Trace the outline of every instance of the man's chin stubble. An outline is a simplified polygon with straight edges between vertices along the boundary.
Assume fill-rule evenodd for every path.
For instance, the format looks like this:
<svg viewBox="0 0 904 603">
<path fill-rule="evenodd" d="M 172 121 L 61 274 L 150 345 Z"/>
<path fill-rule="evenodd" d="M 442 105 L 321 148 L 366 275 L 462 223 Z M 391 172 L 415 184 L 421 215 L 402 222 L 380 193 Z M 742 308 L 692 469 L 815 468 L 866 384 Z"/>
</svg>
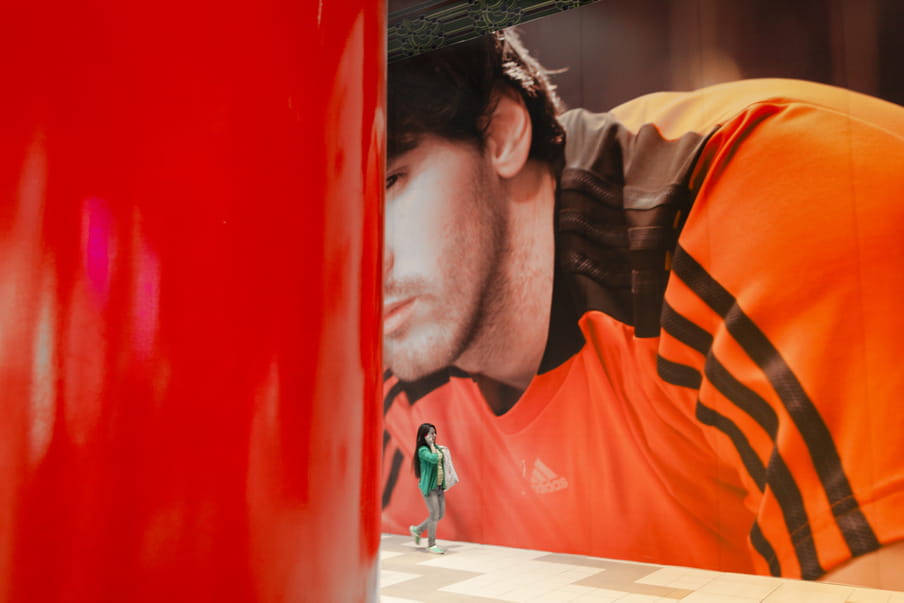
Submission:
<svg viewBox="0 0 904 603">
<path fill-rule="evenodd" d="M 453 355 L 442 355 L 445 357 L 431 357 L 430 352 L 438 347 L 451 347 L 448 342 L 426 341 L 419 345 L 413 345 L 405 346 L 402 342 L 388 343 L 384 338 L 384 351 L 386 364 L 395 375 L 405 381 L 413 381 L 424 377 L 446 368 L 452 367 L 456 359 Z M 394 348 L 399 351 L 392 353 Z"/>
</svg>

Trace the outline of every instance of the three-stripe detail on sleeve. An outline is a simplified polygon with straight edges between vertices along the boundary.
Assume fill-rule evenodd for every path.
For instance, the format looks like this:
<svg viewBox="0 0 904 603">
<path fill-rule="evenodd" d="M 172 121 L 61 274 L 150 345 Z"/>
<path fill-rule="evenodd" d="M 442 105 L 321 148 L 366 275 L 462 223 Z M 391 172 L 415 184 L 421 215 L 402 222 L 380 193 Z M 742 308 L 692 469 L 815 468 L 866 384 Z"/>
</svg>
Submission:
<svg viewBox="0 0 904 603">
<path fill-rule="evenodd" d="M 678 246 L 672 265 L 673 274 L 682 280 L 694 294 L 721 317 L 726 330 L 763 372 L 806 445 L 812 462 L 833 512 L 836 523 L 853 557 L 864 554 L 879 548 L 878 539 L 859 506 L 843 468 L 839 454 L 827 425 L 795 375 L 776 348 L 739 306 L 736 299 L 723 287 L 685 250 Z M 788 466 L 775 445 L 765 465 L 740 428 L 730 418 L 703 404 L 698 398 L 695 416 L 703 423 L 717 429 L 727 436 L 737 450 L 745 469 L 762 492 L 768 485 L 780 506 L 785 525 L 791 536 L 803 578 L 815 579 L 823 574 L 800 490 Z M 704 378 L 729 401 L 759 424 L 774 443 L 778 434 L 779 418 L 775 411 L 762 397 L 739 381 L 715 356 L 712 350 L 713 336 L 665 303 L 662 315 L 662 328 L 674 338 L 705 356 L 701 374 L 697 368 L 658 358 L 658 371 L 663 380 L 678 386 L 698 389 Z M 753 524 L 749 534 L 753 547 L 766 561 L 773 575 L 781 575 L 781 568 L 774 549 L 758 524 Z"/>
</svg>

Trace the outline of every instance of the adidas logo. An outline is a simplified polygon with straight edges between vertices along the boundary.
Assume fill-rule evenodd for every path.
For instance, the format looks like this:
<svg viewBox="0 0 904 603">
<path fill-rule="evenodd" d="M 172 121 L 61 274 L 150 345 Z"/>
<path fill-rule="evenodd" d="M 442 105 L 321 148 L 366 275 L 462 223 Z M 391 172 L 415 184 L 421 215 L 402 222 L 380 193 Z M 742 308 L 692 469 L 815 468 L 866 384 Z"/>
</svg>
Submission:
<svg viewBox="0 0 904 603">
<path fill-rule="evenodd" d="M 557 475 L 546 465 L 538 459 L 536 459 L 531 473 L 530 480 L 531 487 L 537 494 L 546 494 L 562 490 L 568 487 L 568 481 L 563 477 Z"/>
</svg>

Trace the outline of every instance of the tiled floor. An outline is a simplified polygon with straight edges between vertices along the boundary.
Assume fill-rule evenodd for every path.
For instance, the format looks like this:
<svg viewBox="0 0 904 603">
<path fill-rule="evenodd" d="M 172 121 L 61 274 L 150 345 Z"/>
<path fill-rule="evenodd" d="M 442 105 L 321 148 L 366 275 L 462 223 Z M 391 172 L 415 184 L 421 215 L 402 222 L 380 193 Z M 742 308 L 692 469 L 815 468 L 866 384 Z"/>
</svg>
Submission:
<svg viewBox="0 0 904 603">
<path fill-rule="evenodd" d="M 438 602 L 485 603 L 495 601 L 567 602 L 672 603 L 676 601 L 699 603 L 748 603 L 764 601 L 775 603 L 904 603 L 904 593 L 819 583 L 674 567 L 622 562 L 590 557 L 439 540 L 438 544 L 447 550 L 446 555 L 434 555 L 416 547 L 409 536 L 384 535 L 381 544 L 380 599 L 381 603 Z"/>
</svg>

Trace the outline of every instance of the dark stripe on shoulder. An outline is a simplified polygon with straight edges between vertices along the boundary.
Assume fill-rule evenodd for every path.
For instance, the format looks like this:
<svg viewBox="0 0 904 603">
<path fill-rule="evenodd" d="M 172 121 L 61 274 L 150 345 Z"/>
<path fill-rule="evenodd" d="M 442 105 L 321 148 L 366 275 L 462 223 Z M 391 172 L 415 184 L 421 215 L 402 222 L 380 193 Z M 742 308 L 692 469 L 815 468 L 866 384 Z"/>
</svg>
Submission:
<svg viewBox="0 0 904 603">
<path fill-rule="evenodd" d="M 635 131 L 627 129 L 611 115 L 576 110 L 563 113 L 561 121 L 566 130 L 564 166 L 560 175 L 555 214 L 556 251 L 556 274 L 565 278 L 573 303 L 573 314 L 580 316 L 589 311 L 600 311 L 633 328 L 636 338 L 659 336 L 663 296 L 669 274 L 669 259 L 693 202 L 696 191 L 691 190 L 690 180 L 708 137 L 696 132 L 686 132 L 679 139 L 665 138 L 655 124 L 645 124 Z M 553 310 L 561 306 L 559 296 L 553 294 Z"/>
<path fill-rule="evenodd" d="M 800 492 L 787 466 L 777 454 L 768 471 L 743 432 L 735 423 L 722 414 L 698 401 L 695 414 L 700 422 L 715 428 L 727 435 L 737 451 L 746 470 L 762 493 L 768 483 L 778 500 L 787 529 L 791 535 L 800 564 L 811 578 L 819 577 L 822 572 L 809 529 L 809 522 Z M 712 339 L 710 334 L 669 307 L 663 309 L 663 326 L 673 337 L 705 355 L 704 373 L 712 385 L 741 410 L 751 416 L 766 432 L 774 442 L 777 434 L 778 419 L 773 409 L 755 392 L 740 382 L 718 361 L 711 349 Z M 757 548 L 770 566 L 771 571 L 779 566 L 777 560 Z M 770 547 L 760 533 L 765 545 Z"/>
<path fill-rule="evenodd" d="M 774 442 L 778 429 L 778 419 L 776 413 L 762 397 L 735 378 L 716 358 L 711 349 L 713 338 L 709 333 L 676 311 L 666 302 L 663 309 L 663 328 L 675 339 L 704 355 L 704 374 L 714 387 L 733 403 L 753 418 L 770 436 Z"/>
<path fill-rule="evenodd" d="M 382 450 L 385 454 L 386 447 L 390 441 L 391 439 L 389 432 L 384 429 L 383 433 Z"/>
<path fill-rule="evenodd" d="M 766 468 L 742 431 L 733 421 L 715 410 L 705 405 L 698 400 L 696 407 L 696 417 L 702 423 L 713 427 L 727 435 L 737 450 L 747 471 L 761 492 L 765 491 L 766 480 Z"/>
<path fill-rule="evenodd" d="M 700 372 L 692 367 L 665 359 L 661 356 L 657 355 L 657 372 L 660 377 L 667 382 L 674 385 L 694 389 L 699 389 L 702 379 Z"/>
<path fill-rule="evenodd" d="M 813 580 L 822 576 L 825 572 L 818 559 L 811 527 L 806 512 L 801 493 L 789 469 L 777 449 L 773 449 L 767 468 L 769 486 L 778 501 L 801 567 L 801 577 L 806 580 Z"/>
<path fill-rule="evenodd" d="M 704 374 L 714 387 L 739 408 L 750 415 L 770 436 L 774 442 L 778 429 L 778 419 L 776 413 L 762 397 L 735 378 L 716 358 L 711 350 L 713 338 L 708 332 L 674 310 L 667 302 L 663 309 L 663 328 L 675 339 L 704 355 Z"/>
<path fill-rule="evenodd" d="M 391 466 L 389 475 L 384 486 L 382 497 L 382 508 L 386 509 L 391 499 L 393 491 L 397 483 L 400 471 L 404 458 L 402 453 L 400 450 L 396 449 L 393 454 L 391 462 Z"/>
<path fill-rule="evenodd" d="M 770 488 L 779 504 L 786 527 L 791 537 L 804 579 L 814 579 L 823 575 L 824 571 L 819 562 L 802 496 L 787 466 L 778 451 L 774 449 L 770 458 L 768 468 L 763 466 L 762 462 L 743 433 L 732 420 L 698 401 L 696 408 L 696 416 L 702 423 L 712 426 L 726 434 L 739 452 L 742 462 L 760 490 L 764 491 L 767 480 Z"/>
<path fill-rule="evenodd" d="M 781 566 L 774 549 L 762 532 L 758 523 L 754 522 L 749 535 L 753 546 L 767 562 L 771 576 L 781 576 Z"/>
<path fill-rule="evenodd" d="M 713 386 L 742 410 L 752 417 L 775 442 L 778 430 L 778 418 L 773 408 L 759 395 L 738 380 L 715 358 L 714 354 L 709 353 L 706 358 L 704 368 L 704 373 Z"/>
<path fill-rule="evenodd" d="M 723 317 L 727 329 L 768 378 L 806 443 L 814 466 L 829 500 L 837 523 L 852 554 L 858 556 L 879 549 L 879 542 L 855 498 L 830 432 L 818 411 L 803 389 L 796 376 L 767 337 L 740 308 L 733 296 L 707 273 L 705 269 L 679 245 L 676 250 L 672 267 L 674 272 L 708 305 Z"/>
<path fill-rule="evenodd" d="M 711 334 L 676 311 L 668 302 L 664 302 L 662 310 L 661 323 L 663 329 L 677 340 L 702 354 L 707 354 L 712 347 L 713 339 Z"/>
</svg>

